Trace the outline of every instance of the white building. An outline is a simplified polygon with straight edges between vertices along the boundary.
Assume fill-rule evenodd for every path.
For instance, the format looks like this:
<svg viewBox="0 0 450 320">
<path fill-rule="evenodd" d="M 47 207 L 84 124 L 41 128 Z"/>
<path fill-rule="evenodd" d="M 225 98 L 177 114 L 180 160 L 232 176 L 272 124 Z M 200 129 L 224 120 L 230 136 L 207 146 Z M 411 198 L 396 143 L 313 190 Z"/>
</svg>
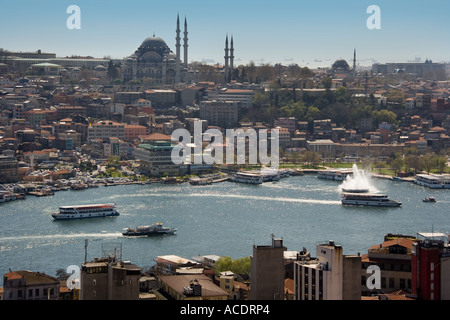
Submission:
<svg viewBox="0 0 450 320">
<path fill-rule="evenodd" d="M 124 124 L 112 121 L 106 120 L 108 121 L 101 121 L 94 123 L 88 127 L 88 141 L 95 139 L 100 139 L 104 140 L 113 137 L 117 138 L 121 140 L 125 140 L 125 128 Z"/>
<path fill-rule="evenodd" d="M 342 246 L 335 244 L 332 240 L 327 244 L 317 244 L 316 251 L 317 258 L 303 260 L 294 262 L 294 300 L 360 300 L 361 296 L 361 256 L 344 256 Z"/>
</svg>

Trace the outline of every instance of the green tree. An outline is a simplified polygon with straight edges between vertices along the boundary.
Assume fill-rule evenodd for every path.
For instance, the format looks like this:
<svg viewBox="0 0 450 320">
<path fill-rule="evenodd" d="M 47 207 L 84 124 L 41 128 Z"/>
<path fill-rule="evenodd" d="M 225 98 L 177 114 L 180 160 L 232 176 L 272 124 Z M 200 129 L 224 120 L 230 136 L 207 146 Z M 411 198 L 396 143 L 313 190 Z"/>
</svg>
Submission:
<svg viewBox="0 0 450 320">
<path fill-rule="evenodd" d="M 223 256 L 225 257 L 220 257 L 216 262 L 214 266 L 214 270 L 217 275 L 221 272 L 228 271 L 232 271 L 233 273 L 240 274 L 249 275 L 250 273 L 250 257 L 245 257 L 233 260 L 232 258 L 228 256 Z"/>
<path fill-rule="evenodd" d="M 308 165 L 316 166 L 320 161 L 321 160 L 320 156 L 317 152 L 310 150 L 309 150 L 305 152 L 302 158 L 302 161 L 306 163 Z"/>
</svg>

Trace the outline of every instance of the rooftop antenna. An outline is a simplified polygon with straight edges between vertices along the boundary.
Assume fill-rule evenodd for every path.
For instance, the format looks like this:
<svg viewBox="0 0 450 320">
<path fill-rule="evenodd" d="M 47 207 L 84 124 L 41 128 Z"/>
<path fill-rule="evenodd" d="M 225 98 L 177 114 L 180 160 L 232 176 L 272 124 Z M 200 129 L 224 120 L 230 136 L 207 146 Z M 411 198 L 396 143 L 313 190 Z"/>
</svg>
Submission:
<svg viewBox="0 0 450 320">
<path fill-rule="evenodd" d="M 85 239 L 85 247 L 84 245 L 85 249 L 85 264 L 87 261 L 87 253 L 88 239 Z"/>
</svg>

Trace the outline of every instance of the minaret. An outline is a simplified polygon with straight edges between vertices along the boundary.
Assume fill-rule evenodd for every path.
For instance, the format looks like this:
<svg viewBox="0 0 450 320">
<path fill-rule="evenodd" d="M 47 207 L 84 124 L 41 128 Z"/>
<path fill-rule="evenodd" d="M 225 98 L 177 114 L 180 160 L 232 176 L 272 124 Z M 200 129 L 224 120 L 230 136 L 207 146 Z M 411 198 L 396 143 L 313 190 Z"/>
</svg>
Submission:
<svg viewBox="0 0 450 320">
<path fill-rule="evenodd" d="M 187 27 L 187 21 L 185 16 L 184 29 L 184 67 L 187 67 L 188 65 L 188 39 L 187 34 L 188 36 Z"/>
<path fill-rule="evenodd" d="M 225 49 L 225 81 L 228 82 L 229 67 L 228 63 L 229 59 L 228 50 L 229 50 L 228 45 L 228 35 L 226 36 Z"/>
<path fill-rule="evenodd" d="M 353 66 L 353 77 L 355 80 L 356 74 L 356 47 L 354 50 Z"/>
<path fill-rule="evenodd" d="M 230 51 L 230 80 L 233 80 L 234 66 L 234 55 L 233 40 L 233 36 L 231 36 Z"/>
<path fill-rule="evenodd" d="M 180 34 L 181 30 L 180 29 L 179 15 L 177 15 L 177 20 L 176 39 L 176 83 L 179 83 L 180 81 L 180 46 L 181 48 L 180 39 L 181 41 Z"/>
</svg>

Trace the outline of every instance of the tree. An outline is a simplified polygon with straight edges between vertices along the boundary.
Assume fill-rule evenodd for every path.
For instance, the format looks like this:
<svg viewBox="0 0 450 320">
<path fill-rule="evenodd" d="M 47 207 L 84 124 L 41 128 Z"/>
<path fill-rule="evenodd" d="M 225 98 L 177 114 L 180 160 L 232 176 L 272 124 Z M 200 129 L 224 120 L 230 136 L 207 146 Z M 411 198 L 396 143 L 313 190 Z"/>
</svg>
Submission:
<svg viewBox="0 0 450 320">
<path fill-rule="evenodd" d="M 216 262 L 214 266 L 214 270 L 218 275 L 220 272 L 227 271 L 232 271 L 233 273 L 240 274 L 249 275 L 250 273 L 250 257 L 245 257 L 234 260 L 231 257 L 227 256 L 223 256 L 225 257 L 220 257 Z"/>
<path fill-rule="evenodd" d="M 433 155 L 429 153 L 421 157 L 421 160 L 423 167 L 427 172 L 429 174 L 433 167 Z"/>
<path fill-rule="evenodd" d="M 402 158 L 398 157 L 395 158 L 395 159 L 390 162 L 390 167 L 395 171 L 395 175 L 397 175 L 400 169 L 402 168 L 403 164 L 404 163 Z"/>
<path fill-rule="evenodd" d="M 439 173 L 443 173 L 447 165 L 447 158 L 442 156 L 434 156 L 432 159 L 432 164 L 433 168 L 437 169 Z"/>
<path fill-rule="evenodd" d="M 417 154 L 410 154 L 405 156 L 404 162 L 407 167 L 413 170 L 414 174 L 415 174 L 421 170 L 423 165 L 420 158 Z"/>
<path fill-rule="evenodd" d="M 322 86 L 326 89 L 330 89 L 332 84 L 332 79 L 331 77 L 328 77 L 324 78 L 321 82 Z"/>
<path fill-rule="evenodd" d="M 309 150 L 305 152 L 303 156 L 302 161 L 308 164 L 308 165 L 312 165 L 314 166 L 318 163 L 320 162 L 320 156 L 317 152 L 310 150 Z"/>
</svg>

